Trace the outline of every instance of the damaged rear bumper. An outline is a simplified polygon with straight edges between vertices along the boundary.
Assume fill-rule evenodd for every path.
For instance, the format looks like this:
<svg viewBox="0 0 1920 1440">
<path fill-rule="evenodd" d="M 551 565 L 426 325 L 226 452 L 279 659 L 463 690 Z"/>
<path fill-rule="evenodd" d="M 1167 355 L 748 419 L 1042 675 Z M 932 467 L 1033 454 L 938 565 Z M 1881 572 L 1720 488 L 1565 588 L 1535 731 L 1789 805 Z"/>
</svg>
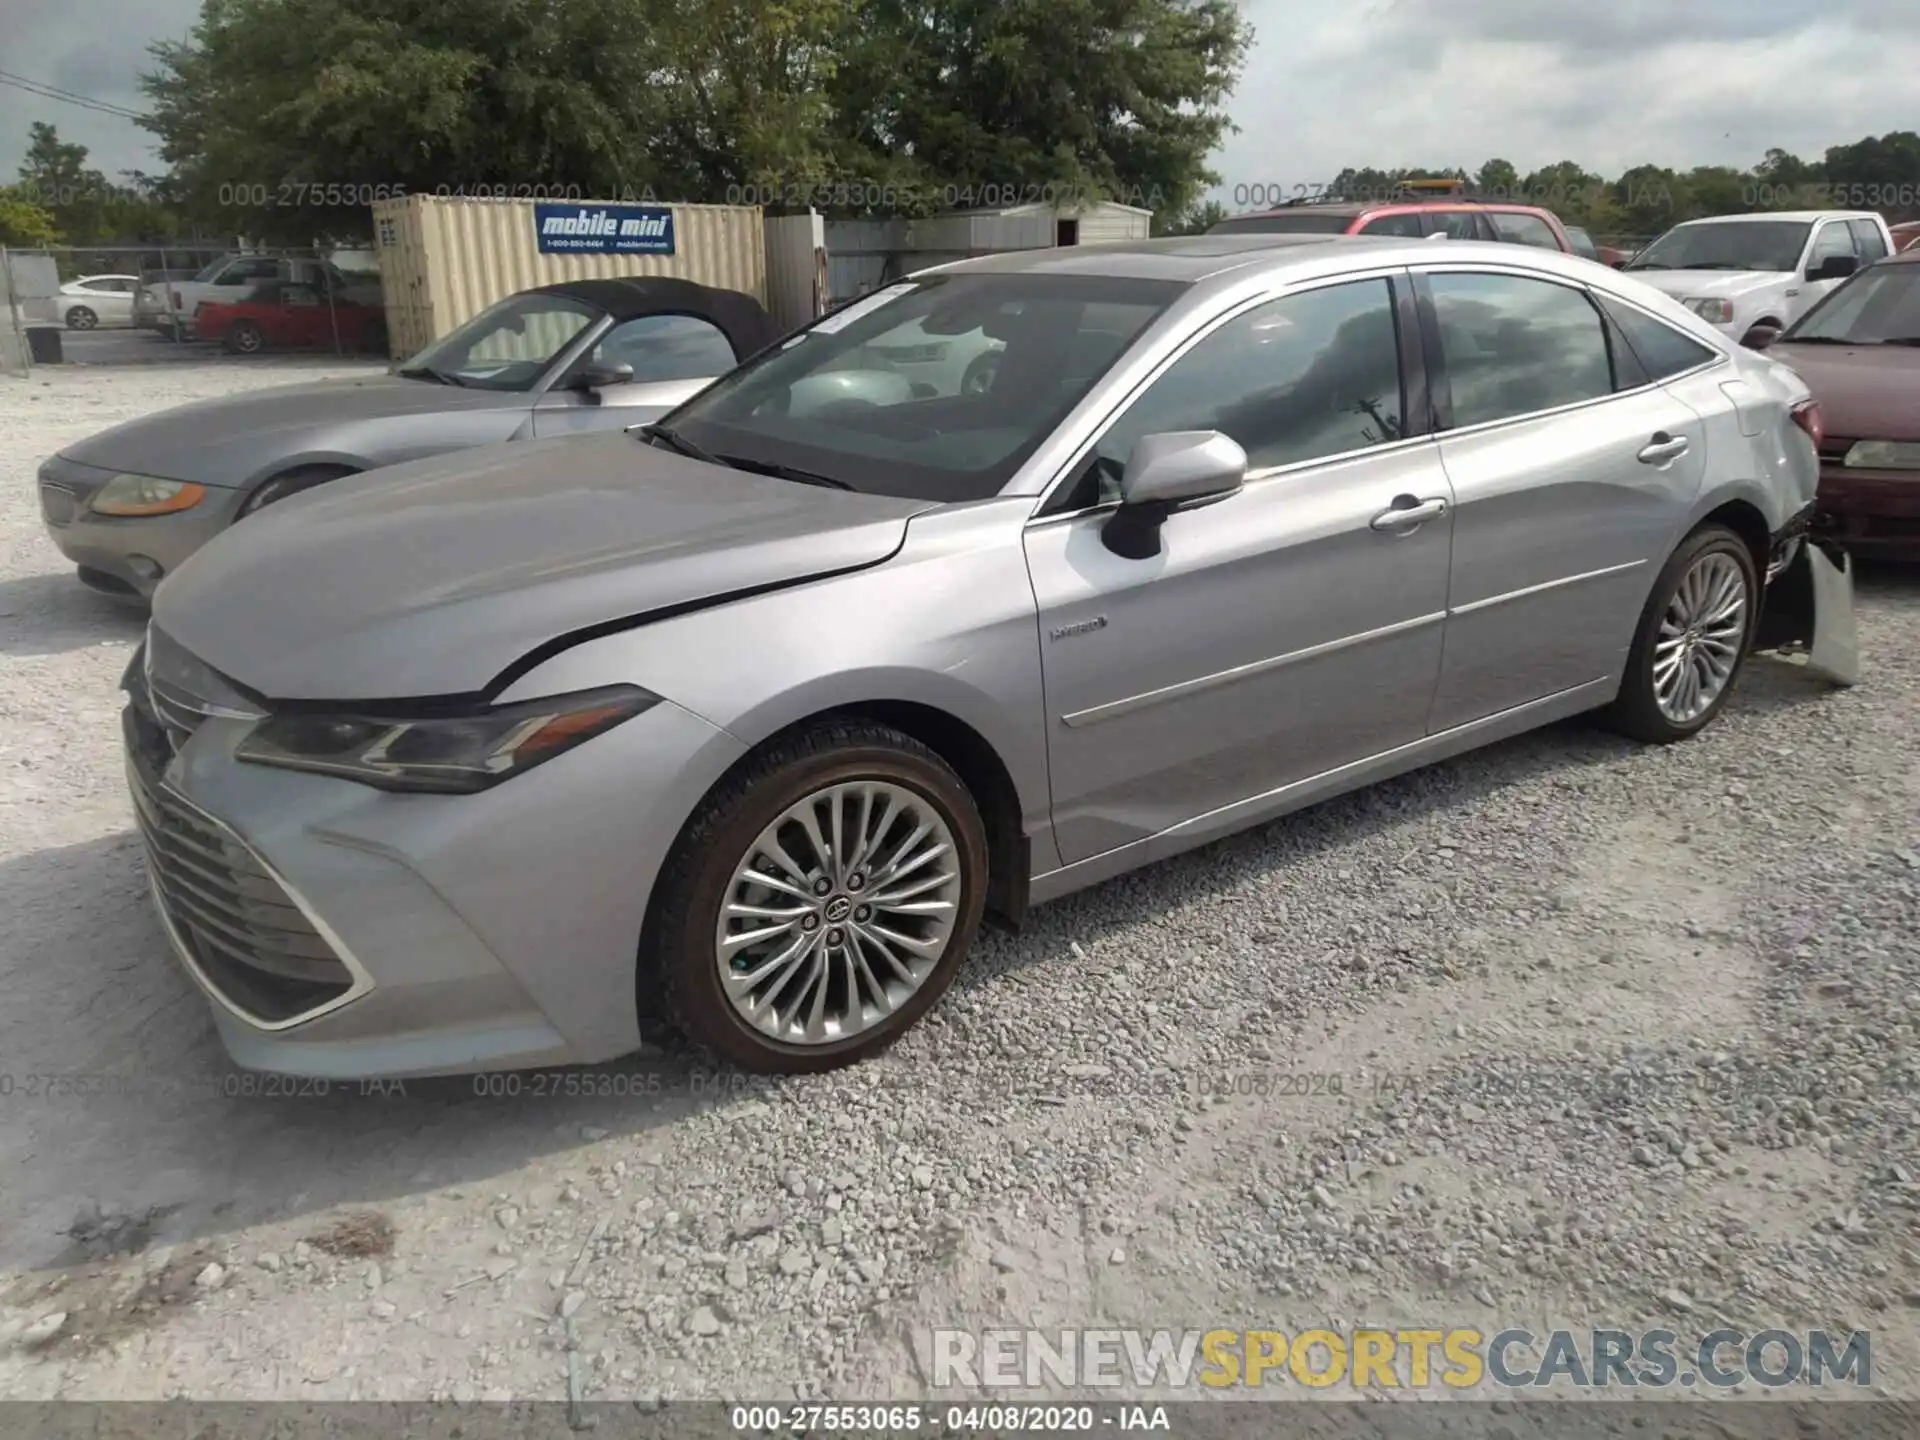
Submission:
<svg viewBox="0 0 1920 1440">
<path fill-rule="evenodd" d="M 1807 671 L 1836 685 L 1851 686 L 1860 680 L 1851 556 L 1832 539 L 1814 528 L 1811 506 L 1797 515 L 1772 540 L 1764 605 L 1753 648 L 1803 656 Z"/>
</svg>

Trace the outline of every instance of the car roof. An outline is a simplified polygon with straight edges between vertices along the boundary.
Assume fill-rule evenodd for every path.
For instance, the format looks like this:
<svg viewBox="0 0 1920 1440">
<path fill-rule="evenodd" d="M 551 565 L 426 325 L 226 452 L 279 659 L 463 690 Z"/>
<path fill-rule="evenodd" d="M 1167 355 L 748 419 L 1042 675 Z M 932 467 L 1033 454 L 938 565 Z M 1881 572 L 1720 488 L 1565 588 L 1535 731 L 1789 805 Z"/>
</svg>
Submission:
<svg viewBox="0 0 1920 1440">
<path fill-rule="evenodd" d="M 1001 252 L 937 267 L 942 273 L 1023 273 L 1094 276 L 1196 283 L 1214 276 L 1296 258 L 1314 258 L 1351 252 L 1354 247 L 1383 248 L 1400 243 L 1390 237 L 1302 234 L 1204 235 L 1199 235 Z"/>
<path fill-rule="evenodd" d="M 653 276 L 575 279 L 532 288 L 522 294 L 551 294 L 569 298 L 605 312 L 618 322 L 660 312 L 695 315 L 715 325 L 726 335 L 739 359 L 747 358 L 776 339 L 775 326 L 764 308 L 754 296 L 733 290 L 710 287 L 675 277 Z"/>
<path fill-rule="evenodd" d="M 1534 269 L 1586 284 L 1596 279 L 1594 263 L 1562 251 L 1495 241 L 1427 240 L 1388 236 L 1266 233 L 1243 235 L 1204 235 L 1006 252 L 952 263 L 916 273 L 1080 275 L 1182 283 L 1195 289 L 1229 286 L 1248 279 L 1265 277 L 1287 282 L 1385 266 L 1430 264 L 1440 259 Z"/>
<path fill-rule="evenodd" d="M 1897 251 L 1890 255 L 1882 258 L 1876 264 L 1909 264 L 1920 265 L 1920 247 L 1914 247 L 1903 250 Z"/>
<path fill-rule="evenodd" d="M 1528 204 L 1523 201 L 1492 198 L 1481 196 L 1413 193 L 1406 195 L 1364 200 L 1303 201 L 1229 216 L 1227 222 L 1301 214 L 1357 217 L 1383 211 L 1460 210 L 1548 213 L 1543 207 Z"/>
<path fill-rule="evenodd" d="M 1756 212 L 1703 217 L 1681 222 L 1682 226 L 1710 223 L 1810 222 L 1827 219 L 1852 219 L 1877 220 L 1881 218 L 1876 212 L 1844 210 L 1801 210 L 1790 211 Z"/>
</svg>

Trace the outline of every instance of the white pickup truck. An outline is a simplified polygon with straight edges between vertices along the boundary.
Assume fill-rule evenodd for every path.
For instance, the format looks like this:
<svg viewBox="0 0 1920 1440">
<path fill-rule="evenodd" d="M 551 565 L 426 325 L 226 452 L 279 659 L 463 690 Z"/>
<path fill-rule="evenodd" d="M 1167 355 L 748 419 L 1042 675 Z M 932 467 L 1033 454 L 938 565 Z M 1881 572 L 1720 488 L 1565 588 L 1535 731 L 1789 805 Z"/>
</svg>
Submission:
<svg viewBox="0 0 1920 1440">
<path fill-rule="evenodd" d="M 1677 299 L 1733 339 L 1765 345 L 1855 271 L 1891 254 L 1896 249 L 1885 218 L 1872 211 L 1760 212 L 1700 219 L 1673 226 L 1620 268 Z"/>
</svg>

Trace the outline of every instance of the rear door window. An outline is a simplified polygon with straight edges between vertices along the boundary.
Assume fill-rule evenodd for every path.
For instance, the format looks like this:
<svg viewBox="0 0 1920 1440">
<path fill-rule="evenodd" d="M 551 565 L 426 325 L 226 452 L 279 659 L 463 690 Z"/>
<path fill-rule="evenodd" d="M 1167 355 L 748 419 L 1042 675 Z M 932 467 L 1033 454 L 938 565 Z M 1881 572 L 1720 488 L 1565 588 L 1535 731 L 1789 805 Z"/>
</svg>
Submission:
<svg viewBox="0 0 1920 1440">
<path fill-rule="evenodd" d="M 1527 276 L 1501 274 L 1437 272 L 1428 276 L 1451 395 L 1455 428 L 1506 420 L 1614 394 L 1611 354 L 1602 317 L 1583 290 Z"/>
<path fill-rule="evenodd" d="M 1502 241 L 1556 250 L 1561 248 L 1553 229 L 1539 216 L 1519 212 L 1491 211 L 1488 216 L 1497 238 Z"/>
<path fill-rule="evenodd" d="M 1430 233 L 1443 233 L 1451 239 L 1471 240 L 1491 238 L 1491 231 L 1483 231 L 1481 218 L 1478 212 L 1465 210 L 1434 210 L 1426 213 Z"/>
<path fill-rule="evenodd" d="M 1395 214 L 1382 215 L 1369 220 L 1363 225 L 1358 233 L 1369 235 L 1382 235 L 1418 238 L 1426 232 L 1421 215 L 1412 211 Z"/>
</svg>

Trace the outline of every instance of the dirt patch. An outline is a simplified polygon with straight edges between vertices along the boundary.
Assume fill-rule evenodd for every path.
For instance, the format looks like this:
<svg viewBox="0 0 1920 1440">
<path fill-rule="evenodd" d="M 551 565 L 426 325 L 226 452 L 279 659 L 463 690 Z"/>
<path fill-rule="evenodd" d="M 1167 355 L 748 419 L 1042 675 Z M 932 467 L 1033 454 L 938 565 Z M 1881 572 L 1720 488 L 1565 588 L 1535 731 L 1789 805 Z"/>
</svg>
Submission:
<svg viewBox="0 0 1920 1440">
<path fill-rule="evenodd" d="M 374 1211 L 359 1211 L 342 1216 L 323 1229 L 306 1237 L 306 1243 L 318 1250 L 339 1258 L 364 1259 L 384 1258 L 392 1254 L 396 1232 L 393 1224 L 385 1215 Z"/>
</svg>

